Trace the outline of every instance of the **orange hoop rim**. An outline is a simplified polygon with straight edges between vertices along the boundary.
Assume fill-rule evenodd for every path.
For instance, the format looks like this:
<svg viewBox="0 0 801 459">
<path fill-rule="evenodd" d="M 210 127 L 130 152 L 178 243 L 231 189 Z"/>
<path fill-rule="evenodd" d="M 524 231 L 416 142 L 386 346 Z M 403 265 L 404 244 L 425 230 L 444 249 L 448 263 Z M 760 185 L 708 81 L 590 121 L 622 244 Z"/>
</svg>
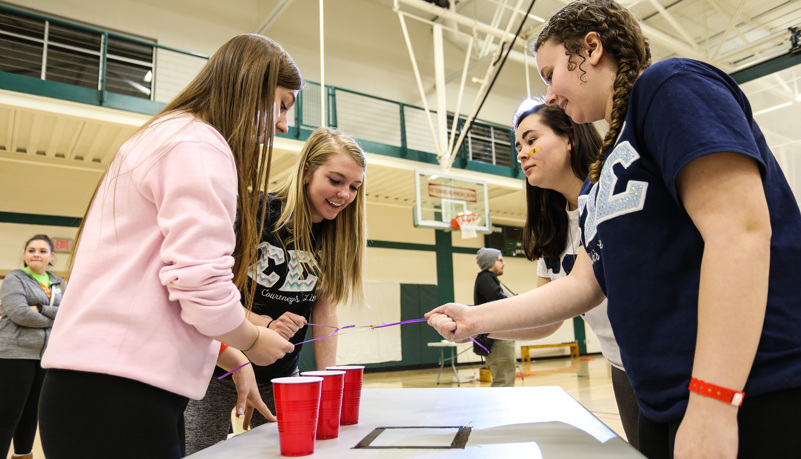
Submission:
<svg viewBox="0 0 801 459">
<path fill-rule="evenodd" d="M 463 224 L 470 224 L 477 223 L 480 218 L 481 218 L 481 214 L 476 213 L 472 212 L 468 212 L 464 213 L 461 213 L 452 219 L 452 229 L 461 229 Z"/>
</svg>

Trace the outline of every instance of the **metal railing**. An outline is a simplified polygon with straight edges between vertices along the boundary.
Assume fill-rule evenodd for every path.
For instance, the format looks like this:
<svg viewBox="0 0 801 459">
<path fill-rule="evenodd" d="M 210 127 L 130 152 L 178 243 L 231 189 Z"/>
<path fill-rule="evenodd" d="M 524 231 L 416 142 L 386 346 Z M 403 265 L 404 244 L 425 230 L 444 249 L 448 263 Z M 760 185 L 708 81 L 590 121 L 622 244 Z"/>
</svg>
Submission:
<svg viewBox="0 0 801 459">
<path fill-rule="evenodd" d="M 0 4 L 0 71 L 15 77 L 28 77 L 50 82 L 75 86 L 96 92 L 98 103 L 104 106 L 109 94 L 125 96 L 157 102 L 162 104 L 172 99 L 191 79 L 209 58 L 205 55 L 173 48 L 149 41 L 72 23 L 9 7 Z"/>
<path fill-rule="evenodd" d="M 436 150 L 423 108 L 377 97 L 342 88 L 326 86 L 328 104 L 327 125 L 339 128 L 362 141 L 378 144 L 396 149 L 398 156 L 407 157 L 411 151 L 435 155 Z M 513 135 L 511 128 L 479 121 L 474 123 L 463 144 L 459 155 L 462 160 L 458 167 L 464 167 L 467 160 L 516 169 Z M 322 125 L 320 109 L 320 84 L 308 82 L 300 96 L 292 126 L 305 130 L 312 130 Z M 460 117 L 457 129 L 462 129 L 465 117 Z M 453 114 L 448 114 L 449 136 Z M 299 138 L 300 131 L 290 134 Z"/>
<path fill-rule="evenodd" d="M 155 113 L 189 83 L 207 60 L 208 56 L 164 46 L 157 43 L 72 23 L 9 7 L 0 4 L 0 88 L 15 90 L 144 113 Z M 436 163 L 436 150 L 423 108 L 335 87 L 326 86 L 327 110 L 324 124 L 339 128 L 363 142 L 378 153 Z M 516 169 L 513 134 L 510 128 L 476 121 L 463 144 L 454 167 L 480 169 L 474 162 L 505 168 L 491 172 L 515 176 Z M 320 104 L 320 84 L 308 82 L 299 97 L 290 119 L 290 137 L 304 139 L 324 122 Z M 460 117 L 458 129 L 463 127 L 464 119 Z M 448 114 L 449 131 L 453 115 Z"/>
</svg>

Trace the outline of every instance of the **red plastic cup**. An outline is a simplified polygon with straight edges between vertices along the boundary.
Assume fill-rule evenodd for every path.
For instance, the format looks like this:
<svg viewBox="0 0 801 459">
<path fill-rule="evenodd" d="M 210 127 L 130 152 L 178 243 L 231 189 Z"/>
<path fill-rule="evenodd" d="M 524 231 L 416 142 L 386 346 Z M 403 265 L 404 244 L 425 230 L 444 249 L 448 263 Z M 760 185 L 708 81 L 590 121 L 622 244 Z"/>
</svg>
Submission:
<svg viewBox="0 0 801 459">
<path fill-rule="evenodd" d="M 301 377 L 290 377 L 276 378 L 272 380 L 278 425 L 281 454 L 285 456 L 298 456 L 309 455 L 313 453 L 318 419 L 318 414 L 323 378 L 299 376 Z"/>
<path fill-rule="evenodd" d="M 302 376 L 323 377 L 316 437 L 318 439 L 332 439 L 338 437 L 339 433 L 340 418 L 343 395 L 344 381 L 345 371 L 308 371 L 300 373 Z"/>
<path fill-rule="evenodd" d="M 342 406 L 340 421 L 340 425 L 350 425 L 357 424 L 359 419 L 359 411 L 363 377 L 364 366 L 353 365 L 351 366 L 338 366 L 326 367 L 327 370 L 341 371 L 345 371 L 344 382 Z"/>
</svg>

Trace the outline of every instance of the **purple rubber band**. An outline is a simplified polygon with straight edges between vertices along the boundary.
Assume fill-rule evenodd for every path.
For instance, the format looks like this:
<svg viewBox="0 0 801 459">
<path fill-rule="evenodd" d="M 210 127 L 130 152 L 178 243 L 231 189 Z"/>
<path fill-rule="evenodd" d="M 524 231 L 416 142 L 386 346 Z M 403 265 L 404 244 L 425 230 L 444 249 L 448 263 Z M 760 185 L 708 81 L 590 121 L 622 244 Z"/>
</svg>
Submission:
<svg viewBox="0 0 801 459">
<path fill-rule="evenodd" d="M 325 327 L 335 329 L 328 335 L 310 339 L 295 344 L 295 346 L 306 343 L 330 337 L 335 335 L 341 330 L 352 328 L 356 328 L 356 324 L 341 327 L 319 324 L 308 323 L 305 325 Z M 427 318 L 420 318 L 391 323 L 382 323 L 382 325 L 368 327 L 372 330 L 392 326 L 427 321 Z M 217 378 L 220 380 L 235 372 L 251 362 L 247 362 Z M 489 352 L 485 347 L 477 343 L 480 346 L 488 352 Z M 473 338 L 469 338 L 474 341 Z"/>
<path fill-rule="evenodd" d="M 335 331 L 328 335 L 320 337 L 314 338 L 297 343 L 295 343 L 295 346 L 318 340 L 327 338 L 335 335 L 337 331 L 335 329 Z"/>
<path fill-rule="evenodd" d="M 354 327 L 356 325 L 351 325 L 343 327 L 339 327 L 319 324 L 307 323 L 306 325 L 325 327 L 335 329 L 328 335 L 311 339 L 299 342 L 295 344 L 295 346 L 306 343 L 330 337 L 336 334 L 341 329 Z"/>
<path fill-rule="evenodd" d="M 295 344 L 296 346 L 302 344 L 330 337 L 334 335 L 340 331 L 349 328 L 356 328 L 356 325 L 349 325 L 341 327 L 337 327 L 326 325 L 307 323 L 307 325 L 328 327 L 331 328 L 335 328 L 334 332 L 328 335 L 307 340 L 300 342 Z M 427 321 L 427 318 L 420 318 L 418 319 L 414 319 L 392 323 L 382 323 L 382 325 L 374 326 L 369 326 L 370 329 L 373 330 L 386 327 L 411 323 Z"/>
<path fill-rule="evenodd" d="M 388 324 L 384 323 L 381 325 L 372 327 L 372 329 L 374 329 L 392 326 L 405 324 L 412 323 L 427 321 L 427 319 L 425 318 L 421 318 L 419 319 L 414 319 L 393 323 Z"/>
<path fill-rule="evenodd" d="M 490 354 L 490 350 L 488 349 L 472 337 L 469 337 L 470 340 L 474 343 L 480 347 L 489 354 Z"/>
<path fill-rule="evenodd" d="M 219 377 L 218 376 L 218 380 L 221 380 L 229 375 L 230 375 L 240 369 L 247 365 L 253 363 L 249 361 L 244 364 L 241 365 L 226 373 Z"/>
</svg>

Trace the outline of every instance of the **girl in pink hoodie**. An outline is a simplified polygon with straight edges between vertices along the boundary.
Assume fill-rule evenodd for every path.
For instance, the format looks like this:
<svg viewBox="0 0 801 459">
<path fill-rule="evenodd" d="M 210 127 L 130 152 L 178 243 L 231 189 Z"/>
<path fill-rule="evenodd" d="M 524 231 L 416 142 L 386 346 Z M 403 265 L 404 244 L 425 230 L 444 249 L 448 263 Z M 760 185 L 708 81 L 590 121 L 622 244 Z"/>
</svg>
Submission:
<svg viewBox="0 0 801 459">
<path fill-rule="evenodd" d="M 259 199 L 248 192 L 265 186 L 275 131 L 287 132 L 286 114 L 304 83 L 291 57 L 276 43 L 261 35 L 247 34 L 234 37 L 222 46 L 181 93 L 121 146 L 96 190 L 79 232 L 71 270 L 69 293 L 65 294 L 42 365 L 49 369 L 41 395 L 40 428 L 44 452 L 49 459 L 68 457 L 173 458 L 183 457 L 183 412 L 189 398 L 202 398 L 223 342 L 244 352 L 256 365 L 267 365 L 294 349 L 280 334 L 247 321 L 242 305 L 249 307 L 253 297 L 247 291 L 243 302 L 238 291 L 245 286 L 248 266 L 255 262 Z"/>
</svg>

